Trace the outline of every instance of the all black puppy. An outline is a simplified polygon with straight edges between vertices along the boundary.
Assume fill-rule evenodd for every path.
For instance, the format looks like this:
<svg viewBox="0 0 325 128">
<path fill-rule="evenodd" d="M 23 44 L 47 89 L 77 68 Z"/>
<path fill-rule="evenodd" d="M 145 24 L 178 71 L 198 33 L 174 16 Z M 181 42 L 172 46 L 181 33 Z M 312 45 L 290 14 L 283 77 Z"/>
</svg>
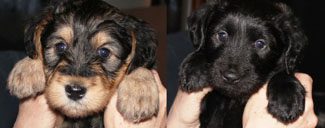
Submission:
<svg viewBox="0 0 325 128">
<path fill-rule="evenodd" d="M 147 119 L 153 116 L 157 113 L 159 104 L 158 91 L 156 84 L 149 70 L 154 68 L 156 59 L 156 50 L 157 42 L 153 31 L 148 24 L 141 20 L 124 14 L 114 7 L 100 0 L 63 0 L 57 1 L 53 0 L 40 17 L 36 18 L 27 28 L 25 34 L 25 42 L 27 54 L 29 56 L 17 63 L 12 71 L 8 80 L 8 85 L 10 92 L 20 98 L 26 98 L 35 96 L 39 94 L 44 93 L 50 107 L 63 115 L 63 122 L 57 122 L 57 127 L 78 127 L 93 128 L 103 127 L 102 116 L 102 112 L 107 105 L 112 95 L 116 92 L 118 93 L 117 102 L 117 108 L 124 118 L 130 121 L 135 122 Z"/>
<path fill-rule="evenodd" d="M 215 90 L 207 95 L 202 102 L 200 119 L 201 127 L 229 127 L 236 128 L 241 127 L 243 110 L 249 97 L 268 81 L 267 96 L 269 103 L 267 107 L 269 113 L 281 121 L 287 123 L 295 120 L 304 112 L 304 101 L 305 91 L 300 82 L 294 76 L 296 62 L 299 58 L 300 53 L 308 41 L 302 30 L 297 19 L 293 14 L 289 7 L 283 3 L 265 0 L 215 0 L 209 2 L 200 9 L 194 12 L 188 19 L 188 26 L 190 33 L 191 39 L 196 50 L 187 56 L 181 66 L 180 77 L 181 75 L 181 89 L 188 92 L 196 91 L 208 86 L 212 86 Z"/>
</svg>

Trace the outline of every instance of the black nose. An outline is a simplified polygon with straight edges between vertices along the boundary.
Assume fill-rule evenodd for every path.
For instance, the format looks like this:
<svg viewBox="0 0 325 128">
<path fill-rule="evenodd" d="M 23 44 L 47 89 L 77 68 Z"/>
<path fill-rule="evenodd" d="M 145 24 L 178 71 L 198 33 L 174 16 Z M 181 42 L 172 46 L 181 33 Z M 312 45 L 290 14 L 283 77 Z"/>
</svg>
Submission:
<svg viewBox="0 0 325 128">
<path fill-rule="evenodd" d="M 68 97 L 69 98 L 75 101 L 76 101 L 84 97 L 86 92 L 86 88 L 83 87 L 78 85 L 66 85 L 65 88 L 66 93 Z"/>
<path fill-rule="evenodd" d="M 234 72 L 227 71 L 222 73 L 222 78 L 227 82 L 231 83 L 235 83 L 239 82 L 240 78 L 238 74 Z"/>
</svg>

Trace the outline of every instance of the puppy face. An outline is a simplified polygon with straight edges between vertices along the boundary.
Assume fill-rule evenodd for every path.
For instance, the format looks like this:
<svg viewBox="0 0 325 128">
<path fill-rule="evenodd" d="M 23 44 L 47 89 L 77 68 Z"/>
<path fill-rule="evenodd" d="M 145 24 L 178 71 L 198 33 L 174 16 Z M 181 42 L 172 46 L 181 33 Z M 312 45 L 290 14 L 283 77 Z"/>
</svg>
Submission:
<svg viewBox="0 0 325 128">
<path fill-rule="evenodd" d="M 58 108 L 66 114 L 73 116 L 83 116 L 83 112 L 88 114 L 93 111 L 96 112 L 106 105 L 111 94 L 115 89 L 115 77 L 121 73 L 125 73 L 123 66 L 128 66 L 126 60 L 131 51 L 131 44 L 130 37 L 126 31 L 112 21 L 107 21 L 92 25 L 79 23 L 78 21 L 71 24 L 60 23 L 55 23 L 44 31 L 47 35 L 42 36 L 44 45 L 44 60 L 46 67 L 47 86 L 46 92 L 49 102 L 53 107 Z M 71 20 L 75 20 L 75 17 L 70 16 Z M 61 19 L 54 19 L 53 22 L 56 22 Z M 67 21 L 71 23 L 73 21 Z M 93 30 L 90 28 L 96 28 Z"/>
<path fill-rule="evenodd" d="M 202 58 L 201 62 L 205 62 L 204 66 L 200 66 L 202 70 L 209 71 L 199 74 L 207 77 L 201 77 L 201 83 L 211 85 L 221 92 L 232 97 L 245 96 L 254 92 L 270 78 L 275 73 L 286 69 L 288 73 L 292 73 L 295 62 L 298 55 L 306 41 L 306 38 L 298 26 L 299 25 L 289 9 L 283 4 L 277 3 L 257 2 L 253 4 L 249 1 L 243 1 L 229 0 L 227 1 L 218 1 L 212 2 L 194 13 L 189 19 L 189 25 L 191 37 L 194 45 L 197 49 L 193 56 L 198 56 Z M 191 61 L 196 60 L 191 58 Z"/>
<path fill-rule="evenodd" d="M 284 50 L 284 44 L 278 43 L 277 44 L 275 35 L 265 26 L 265 22 L 257 18 L 246 16 L 239 14 L 229 14 L 219 22 L 221 23 L 212 23 L 209 28 L 211 33 L 207 37 L 209 47 L 204 48 L 212 53 L 214 55 L 209 58 L 213 62 L 211 66 L 211 77 L 213 85 L 219 89 L 226 90 L 223 92 L 236 93 L 227 95 L 235 95 L 250 92 L 255 89 L 257 85 L 261 85 L 265 82 L 272 72 L 277 66 L 279 60 Z"/>
<path fill-rule="evenodd" d="M 99 112 L 105 108 L 110 98 L 115 91 L 119 83 L 125 74 L 129 73 L 134 69 L 138 67 L 152 68 L 155 62 L 155 52 L 156 43 L 154 37 L 149 37 L 153 33 L 146 23 L 142 22 L 135 18 L 123 14 L 113 7 L 104 2 L 97 0 L 79 0 L 73 1 L 54 2 L 49 6 L 40 19 L 36 20 L 36 24 L 30 26 L 27 30 L 25 40 L 27 52 L 31 58 L 43 60 L 46 83 L 45 95 L 50 106 L 55 109 L 70 117 L 84 117 Z M 140 30 L 134 30 L 140 27 L 144 28 Z"/>
</svg>

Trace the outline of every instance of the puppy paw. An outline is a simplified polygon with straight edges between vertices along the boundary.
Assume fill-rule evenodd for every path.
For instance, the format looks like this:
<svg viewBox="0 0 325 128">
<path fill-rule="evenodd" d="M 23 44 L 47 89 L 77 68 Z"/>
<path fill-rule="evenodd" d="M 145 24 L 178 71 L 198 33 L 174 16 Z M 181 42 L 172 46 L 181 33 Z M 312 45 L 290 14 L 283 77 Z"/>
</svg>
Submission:
<svg viewBox="0 0 325 128">
<path fill-rule="evenodd" d="M 15 65 L 10 74 L 8 78 L 8 90 L 9 88 L 11 94 L 16 96 L 20 99 L 28 97 L 34 96 L 43 91 L 45 87 L 45 77 L 44 75 L 42 61 L 40 60 L 34 60 L 28 57 L 25 57 L 25 58 L 21 60 Z"/>
<path fill-rule="evenodd" d="M 182 63 L 179 75 L 180 75 L 180 89 L 187 92 L 191 92 L 200 90 L 208 85 L 208 74 L 209 70 L 208 63 L 202 62 L 204 57 L 202 56 L 201 58 L 200 54 L 194 53 L 192 53 L 184 59 L 183 63 Z"/>
<path fill-rule="evenodd" d="M 150 71 L 144 68 L 138 68 L 124 78 L 120 84 L 118 89 L 117 104 L 117 109 L 124 118 L 125 119 L 131 122 L 132 122 L 136 123 L 144 120 L 149 119 L 154 116 L 158 113 L 159 105 L 159 96 L 158 87 L 152 74 Z"/>
<path fill-rule="evenodd" d="M 305 91 L 303 87 L 297 79 L 293 76 L 285 76 L 281 75 L 279 76 L 274 76 L 270 81 L 268 86 L 268 90 L 267 94 L 269 103 L 268 104 L 267 108 L 270 113 L 275 117 L 282 122 L 286 123 L 294 121 L 299 118 L 299 116 L 303 114 L 305 105 Z"/>
</svg>

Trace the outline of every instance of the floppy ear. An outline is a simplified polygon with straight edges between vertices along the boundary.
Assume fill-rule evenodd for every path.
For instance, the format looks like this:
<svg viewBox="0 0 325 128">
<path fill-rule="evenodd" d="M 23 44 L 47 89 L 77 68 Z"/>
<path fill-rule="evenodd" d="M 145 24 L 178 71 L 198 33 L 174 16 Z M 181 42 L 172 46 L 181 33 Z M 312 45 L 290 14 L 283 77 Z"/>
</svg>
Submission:
<svg viewBox="0 0 325 128">
<path fill-rule="evenodd" d="M 156 60 L 156 49 L 158 44 L 157 43 L 156 35 L 153 29 L 145 22 L 140 20 L 133 17 L 128 17 L 130 18 L 129 21 L 126 21 L 127 26 L 128 25 L 133 25 L 129 27 L 131 27 L 135 33 L 136 39 L 136 48 L 134 57 L 132 60 L 128 69 L 128 73 L 132 72 L 135 69 L 139 67 L 142 67 L 150 69 L 155 68 Z"/>
<path fill-rule="evenodd" d="M 42 33 L 44 29 L 49 22 L 52 18 L 52 14 L 50 9 L 43 13 L 43 15 L 33 20 L 30 24 L 25 30 L 25 34 L 24 41 L 26 52 L 29 57 L 26 57 L 18 62 L 14 67 L 9 75 L 8 80 L 8 88 L 10 91 L 10 93 L 16 96 L 21 99 L 26 97 L 35 96 L 39 93 L 43 92 L 45 85 L 45 78 L 43 66 L 42 46 L 41 39 Z"/>
<path fill-rule="evenodd" d="M 41 50 L 42 52 L 42 42 L 41 38 L 44 30 L 48 24 L 50 24 L 53 19 L 53 15 L 57 14 L 62 13 L 69 9 L 72 9 L 79 5 L 84 1 L 87 1 L 85 0 L 51 0 L 49 4 L 44 10 L 40 16 L 34 18 L 26 28 L 24 33 L 25 35 L 24 39 L 25 47 L 27 54 L 30 58 L 34 59 L 38 58 L 41 59 L 42 57 Z"/>
<path fill-rule="evenodd" d="M 206 32 L 208 28 L 209 22 L 214 14 L 217 13 L 222 13 L 224 8 L 228 5 L 228 3 L 224 1 L 218 0 L 209 0 L 206 5 L 203 6 L 199 9 L 195 11 L 188 17 L 187 22 L 187 27 L 189 31 L 190 37 L 194 47 L 197 49 L 201 47 L 204 43 L 206 40 L 205 36 L 207 35 Z"/>
<path fill-rule="evenodd" d="M 52 20 L 52 16 L 51 12 L 45 12 L 43 15 L 35 19 L 26 27 L 25 32 L 24 41 L 25 47 L 27 54 L 30 58 L 35 59 L 37 58 L 40 59 L 42 58 L 42 53 L 41 55 L 42 50 L 42 46 L 41 39 L 42 33 L 47 24 Z"/>
<path fill-rule="evenodd" d="M 196 50 L 200 45 L 204 43 L 206 27 L 207 18 L 209 15 L 210 9 L 212 7 L 208 7 L 208 5 L 207 5 L 202 8 L 194 12 L 188 17 L 187 22 L 189 32 L 192 43 Z"/>
<path fill-rule="evenodd" d="M 278 25 L 278 29 L 282 30 L 282 40 L 287 46 L 282 62 L 283 62 L 285 67 L 288 74 L 292 74 L 294 72 L 296 64 L 300 57 L 300 54 L 305 46 L 307 45 L 307 38 L 302 29 L 298 20 L 293 14 L 293 13 L 287 5 L 280 3 L 276 4 L 276 5 L 280 10 L 282 13 L 276 21 Z"/>
<path fill-rule="evenodd" d="M 159 107 L 159 102 L 158 87 L 152 74 L 150 69 L 155 68 L 156 60 L 156 53 L 157 41 L 156 36 L 153 29 L 145 22 L 138 19 L 134 17 L 128 16 L 125 20 L 119 23 L 126 28 L 131 30 L 133 32 L 132 37 L 132 43 L 135 38 L 135 45 L 132 45 L 132 51 L 134 51 L 134 54 L 129 54 L 134 56 L 133 57 L 128 67 L 127 74 L 122 80 L 119 85 L 117 92 L 117 109 L 124 118 L 129 121 L 136 123 L 143 120 L 148 119 L 157 114 Z"/>
<path fill-rule="evenodd" d="M 307 39 L 300 26 L 298 19 L 294 16 L 292 12 L 288 6 L 282 3 L 278 3 L 274 6 L 278 7 L 279 13 L 274 19 L 275 20 L 275 25 L 279 31 L 282 43 L 285 47 L 280 63 L 285 69 L 273 75 L 268 84 L 267 89 L 267 94 L 268 104 L 267 109 L 270 114 L 277 119 L 282 122 L 291 122 L 299 118 L 299 116 L 303 114 L 305 106 L 305 94 L 306 92 L 304 88 L 294 75 L 295 67 L 297 62 L 304 47 L 307 43 Z M 284 96 L 286 101 L 287 102 L 283 102 Z M 289 90 L 287 91 L 278 91 L 280 90 Z"/>
</svg>

